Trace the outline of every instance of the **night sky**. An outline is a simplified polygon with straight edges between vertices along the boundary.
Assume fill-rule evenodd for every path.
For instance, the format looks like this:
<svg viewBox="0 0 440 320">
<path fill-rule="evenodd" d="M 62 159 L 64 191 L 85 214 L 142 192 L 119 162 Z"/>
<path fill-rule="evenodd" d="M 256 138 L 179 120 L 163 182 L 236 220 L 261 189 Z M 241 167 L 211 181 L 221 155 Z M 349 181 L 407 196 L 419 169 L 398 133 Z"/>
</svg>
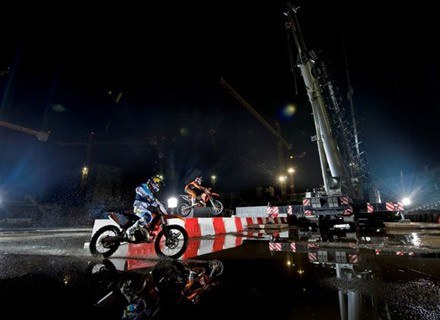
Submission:
<svg viewBox="0 0 440 320">
<path fill-rule="evenodd" d="M 297 68 L 298 94 L 295 93 L 293 76 L 291 72 L 283 12 L 286 1 L 242 1 L 176 2 L 103 5 L 97 9 L 78 4 L 71 7 L 5 9 L 1 20 L 0 81 L 1 104 L 0 119 L 37 130 L 52 131 L 47 142 L 38 141 L 35 137 L 0 127 L 0 176 L 2 185 L 12 193 L 45 193 L 79 180 L 86 153 L 86 146 L 62 143 L 86 143 L 90 132 L 94 132 L 91 164 L 116 165 L 125 171 L 125 182 L 134 186 L 152 174 L 159 158 L 171 188 L 180 191 L 184 183 L 197 174 L 218 176 L 218 188 L 224 192 L 240 191 L 262 185 L 273 184 L 277 162 L 277 140 L 218 83 L 222 76 L 271 124 L 279 123 L 282 135 L 292 144 L 293 164 L 297 170 L 296 181 L 298 191 L 314 188 L 322 182 L 316 145 L 309 138 L 315 134 L 311 109 Z M 385 6 L 371 2 L 336 4 L 330 1 L 302 1 L 294 3 L 303 6 L 299 16 L 308 49 L 322 50 L 331 63 L 343 94 L 347 87 L 344 66 L 344 53 L 348 60 L 354 95 L 355 110 L 373 179 L 409 174 L 438 166 L 440 162 L 438 120 L 440 114 L 439 79 L 438 19 L 433 5 Z M 288 104 L 296 104 L 296 113 L 288 116 L 281 111 Z M 161 148 L 147 145 L 154 138 Z"/>
</svg>

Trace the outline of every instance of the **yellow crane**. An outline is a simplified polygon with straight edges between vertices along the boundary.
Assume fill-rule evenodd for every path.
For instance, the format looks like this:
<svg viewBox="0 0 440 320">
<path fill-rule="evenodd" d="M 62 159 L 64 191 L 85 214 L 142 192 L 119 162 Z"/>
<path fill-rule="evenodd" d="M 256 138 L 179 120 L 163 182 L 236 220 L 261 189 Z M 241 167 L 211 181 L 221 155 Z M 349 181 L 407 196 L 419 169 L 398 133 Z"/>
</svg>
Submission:
<svg viewBox="0 0 440 320">
<path fill-rule="evenodd" d="M 286 178 L 285 173 L 287 172 L 285 167 L 283 147 L 290 151 L 292 150 L 292 145 L 284 139 L 280 133 L 280 128 L 278 122 L 276 125 L 277 129 L 274 129 L 254 108 L 235 90 L 231 86 L 227 81 L 220 77 L 219 83 L 234 97 L 241 103 L 241 105 L 247 109 L 269 132 L 277 138 L 278 148 L 278 163 L 279 177 L 281 185 L 281 191 L 282 195 L 286 194 L 286 188 L 285 180 Z M 293 194 L 293 187 L 292 182 L 290 187 Z"/>
</svg>

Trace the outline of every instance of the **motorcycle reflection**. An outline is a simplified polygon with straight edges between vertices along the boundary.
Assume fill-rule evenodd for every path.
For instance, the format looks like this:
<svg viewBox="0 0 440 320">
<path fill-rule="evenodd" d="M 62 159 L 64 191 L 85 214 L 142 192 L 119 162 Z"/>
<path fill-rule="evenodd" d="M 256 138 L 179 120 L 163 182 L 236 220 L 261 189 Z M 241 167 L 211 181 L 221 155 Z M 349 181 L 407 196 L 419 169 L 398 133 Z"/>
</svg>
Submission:
<svg viewBox="0 0 440 320">
<path fill-rule="evenodd" d="M 162 260 L 153 267 L 134 271 L 123 271 L 117 270 L 114 264 L 108 259 L 98 263 L 89 263 L 87 273 L 90 277 L 91 282 L 101 299 L 96 302 L 96 307 L 109 309 L 115 306 L 120 306 L 121 318 L 125 320 L 132 319 L 158 319 L 168 310 L 174 309 L 166 307 L 187 304 L 191 305 L 196 304 L 200 301 L 200 295 L 219 283 L 218 277 L 223 273 L 223 264 L 220 260 L 202 261 L 194 261 Z"/>
</svg>

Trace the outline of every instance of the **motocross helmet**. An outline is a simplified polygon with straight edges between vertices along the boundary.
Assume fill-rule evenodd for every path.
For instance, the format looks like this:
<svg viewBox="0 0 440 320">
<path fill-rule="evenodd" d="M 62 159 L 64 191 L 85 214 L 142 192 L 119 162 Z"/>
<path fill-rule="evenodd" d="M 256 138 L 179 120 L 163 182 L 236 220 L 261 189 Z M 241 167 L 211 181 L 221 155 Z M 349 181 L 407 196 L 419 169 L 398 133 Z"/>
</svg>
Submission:
<svg viewBox="0 0 440 320">
<path fill-rule="evenodd" d="M 194 181 L 199 185 L 203 184 L 202 183 L 202 177 L 196 177 Z"/>
<path fill-rule="evenodd" d="M 147 184 L 151 191 L 155 192 L 155 193 L 159 192 L 161 188 L 165 185 L 163 181 L 163 176 L 159 175 L 155 175 L 148 180 Z"/>
</svg>

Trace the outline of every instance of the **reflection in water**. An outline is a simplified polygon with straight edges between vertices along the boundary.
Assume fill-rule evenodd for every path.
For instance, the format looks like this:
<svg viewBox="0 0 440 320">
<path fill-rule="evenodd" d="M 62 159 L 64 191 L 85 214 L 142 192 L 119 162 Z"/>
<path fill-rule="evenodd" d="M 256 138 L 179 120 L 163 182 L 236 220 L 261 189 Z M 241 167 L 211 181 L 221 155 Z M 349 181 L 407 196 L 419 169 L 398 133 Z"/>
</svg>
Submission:
<svg viewBox="0 0 440 320">
<path fill-rule="evenodd" d="M 219 283 L 219 277 L 223 272 L 223 264 L 220 260 L 200 261 L 194 261 L 162 260 L 150 263 L 150 267 L 134 270 L 118 269 L 112 261 L 106 259 L 99 263 L 91 262 L 87 268 L 87 272 L 99 298 L 96 303 L 97 308 L 113 309 L 118 305 L 122 320 L 135 319 L 159 319 L 177 305 L 190 305 L 198 303 L 202 294 L 207 290 Z"/>
<path fill-rule="evenodd" d="M 422 231 L 417 233 L 409 231 L 394 234 L 383 232 L 366 235 L 347 232 L 330 228 L 321 228 L 320 233 L 314 233 L 310 230 L 292 229 L 287 239 L 275 234 L 269 243 L 269 250 L 273 254 L 279 251 L 300 254 L 306 254 L 309 263 L 323 268 L 335 270 L 334 277 L 322 280 L 321 283 L 337 290 L 338 294 L 340 320 L 387 319 L 393 319 L 397 316 L 403 319 L 440 319 L 440 285 L 437 277 L 420 271 L 415 267 L 426 266 L 422 259 L 433 260 L 438 259 L 438 251 L 423 245 L 426 238 Z M 287 261 L 288 266 L 295 265 L 293 259 Z"/>
</svg>

